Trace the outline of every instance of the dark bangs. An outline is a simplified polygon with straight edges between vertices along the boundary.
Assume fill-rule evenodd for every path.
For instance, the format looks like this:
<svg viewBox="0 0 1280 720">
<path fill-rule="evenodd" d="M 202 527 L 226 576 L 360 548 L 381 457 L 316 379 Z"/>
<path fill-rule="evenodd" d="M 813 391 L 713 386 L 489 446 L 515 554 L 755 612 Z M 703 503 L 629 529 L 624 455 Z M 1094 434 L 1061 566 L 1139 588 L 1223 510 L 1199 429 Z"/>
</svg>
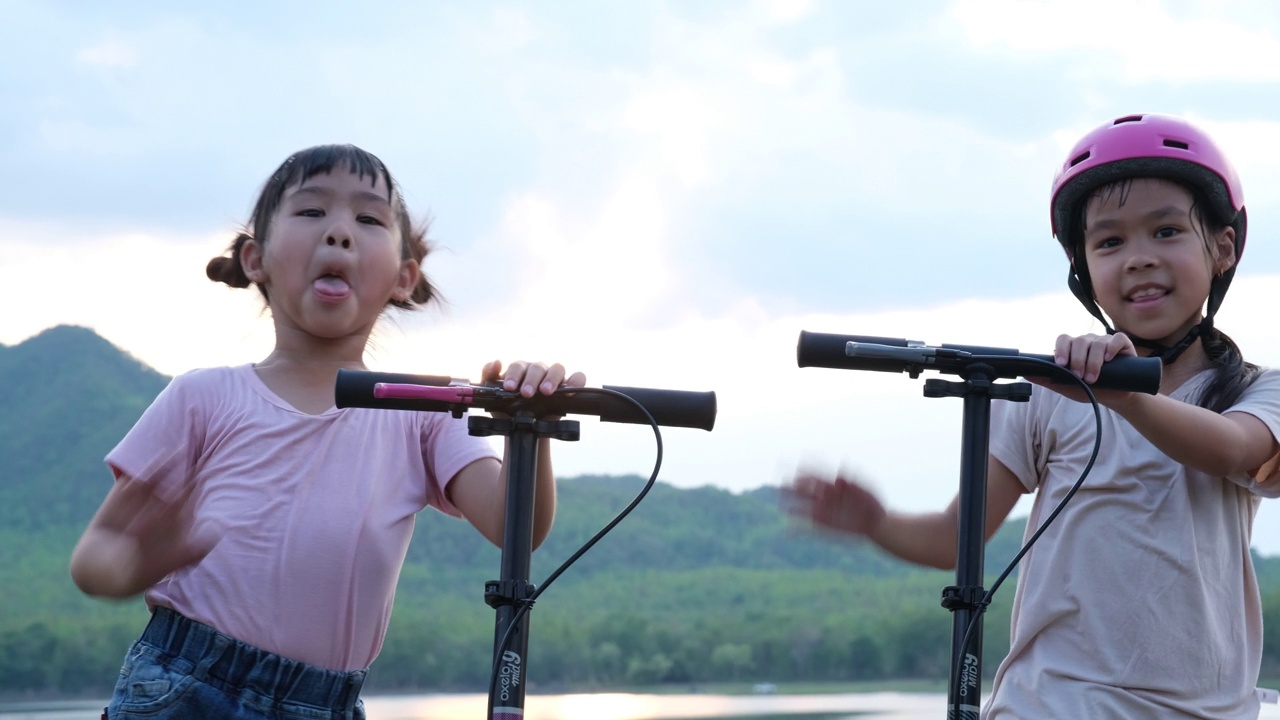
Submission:
<svg viewBox="0 0 1280 720">
<path fill-rule="evenodd" d="M 356 174 L 359 179 L 369 178 L 372 188 L 380 178 L 387 188 L 388 200 L 400 215 L 404 205 L 399 191 L 382 161 L 369 152 L 350 144 L 332 144 L 312 147 L 298 152 L 286 159 L 265 184 L 253 211 L 250 231 L 261 242 L 268 240 L 270 220 L 278 208 L 287 189 L 302 183 L 319 174 L 329 174 L 335 169 L 347 170 Z"/>
<path fill-rule="evenodd" d="M 1189 210 L 1191 221 L 1207 244 L 1211 235 L 1229 225 L 1231 220 L 1218 217 L 1214 210 L 1214 203 L 1199 187 L 1187 183 L 1179 178 L 1156 176 L 1146 177 L 1127 177 L 1105 182 L 1083 193 L 1080 200 L 1069 217 L 1072 223 L 1067 227 L 1068 246 L 1071 257 L 1083 257 L 1085 235 L 1087 231 L 1086 215 L 1089 202 L 1095 199 L 1103 201 L 1114 199 L 1121 208 L 1126 204 L 1134 181 L 1140 179 L 1154 179 L 1172 182 L 1188 192 L 1192 200 Z"/>
</svg>

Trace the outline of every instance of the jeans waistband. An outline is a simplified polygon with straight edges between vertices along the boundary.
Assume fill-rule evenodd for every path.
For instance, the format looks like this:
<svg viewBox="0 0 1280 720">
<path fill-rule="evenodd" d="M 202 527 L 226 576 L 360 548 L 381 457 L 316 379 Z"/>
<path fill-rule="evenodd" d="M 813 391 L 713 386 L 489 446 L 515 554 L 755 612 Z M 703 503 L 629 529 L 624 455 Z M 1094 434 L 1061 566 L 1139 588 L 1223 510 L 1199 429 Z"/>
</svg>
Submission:
<svg viewBox="0 0 1280 720">
<path fill-rule="evenodd" d="M 367 670 L 337 671 L 325 669 L 278 655 L 235 639 L 166 607 L 157 606 L 140 640 L 173 656 L 182 658 L 195 666 L 192 675 L 203 682 L 222 686 L 229 690 L 248 690 L 279 701 L 339 710 L 349 710 L 355 707 Z"/>
</svg>

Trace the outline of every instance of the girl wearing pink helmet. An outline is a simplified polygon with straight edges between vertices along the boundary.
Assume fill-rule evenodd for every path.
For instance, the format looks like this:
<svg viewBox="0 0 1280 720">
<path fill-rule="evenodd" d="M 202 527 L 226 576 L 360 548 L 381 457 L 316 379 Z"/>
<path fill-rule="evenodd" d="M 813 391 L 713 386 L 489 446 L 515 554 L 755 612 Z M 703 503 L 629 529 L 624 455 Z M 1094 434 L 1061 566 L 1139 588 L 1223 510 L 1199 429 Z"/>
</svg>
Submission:
<svg viewBox="0 0 1280 720">
<path fill-rule="evenodd" d="M 997 670 L 983 715 L 988 718 L 1256 718 L 1260 709 L 1256 684 L 1263 646 L 1260 599 L 1249 550 L 1252 521 L 1262 496 L 1280 495 L 1280 372 L 1245 363 L 1238 348 L 1213 322 L 1245 245 L 1246 216 L 1239 178 L 1209 136 L 1182 120 L 1152 114 L 1115 119 L 1089 133 L 1072 149 L 1053 183 L 1050 223 L 1070 262 L 1069 284 L 1076 297 L 1107 328 L 1107 334 L 1057 338 L 1056 362 L 1093 383 L 1103 362 L 1122 354 L 1159 355 L 1165 366 L 1159 395 L 1094 390 L 1102 407 L 1103 441 L 1097 460 L 1078 492 L 1022 561 L 1012 612 L 1010 651 Z M 1095 440 L 1093 411 L 1078 388 L 1039 382 L 1029 403 L 993 403 L 986 520 L 988 538 L 1001 525 L 1023 493 L 1037 493 L 1026 529 L 1033 534 L 1085 471 Z M 924 565 L 951 568 L 956 560 L 957 500 L 941 513 L 892 513 L 854 480 L 801 475 L 792 486 L 800 511 L 818 525 L 866 537 L 896 556 Z"/>
</svg>

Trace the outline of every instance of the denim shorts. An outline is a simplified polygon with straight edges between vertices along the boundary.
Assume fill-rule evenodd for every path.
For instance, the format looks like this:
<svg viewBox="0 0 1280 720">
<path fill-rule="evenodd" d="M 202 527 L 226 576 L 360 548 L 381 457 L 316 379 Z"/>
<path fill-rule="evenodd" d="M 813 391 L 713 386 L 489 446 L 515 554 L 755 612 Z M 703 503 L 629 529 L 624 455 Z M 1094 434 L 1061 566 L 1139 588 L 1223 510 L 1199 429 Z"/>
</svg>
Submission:
<svg viewBox="0 0 1280 720">
<path fill-rule="evenodd" d="M 111 720 L 190 720 L 242 718 L 256 720 L 364 720 L 364 708 L 358 696 L 367 671 L 332 671 L 292 660 L 239 641 L 164 607 L 156 607 L 146 630 L 127 655 L 105 716 Z"/>
</svg>

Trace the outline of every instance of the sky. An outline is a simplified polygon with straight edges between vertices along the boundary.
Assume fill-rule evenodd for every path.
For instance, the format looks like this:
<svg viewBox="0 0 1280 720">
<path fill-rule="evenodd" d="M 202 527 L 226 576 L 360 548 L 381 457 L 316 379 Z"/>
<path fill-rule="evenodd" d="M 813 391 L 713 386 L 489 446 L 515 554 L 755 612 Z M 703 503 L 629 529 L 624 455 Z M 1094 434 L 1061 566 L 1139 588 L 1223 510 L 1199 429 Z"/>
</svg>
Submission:
<svg viewBox="0 0 1280 720">
<path fill-rule="evenodd" d="M 12 345 L 56 324 L 85 325 L 163 373 L 260 360 L 272 349 L 271 324 L 256 293 L 212 284 L 202 269 L 232 241 L 268 175 L 291 152 L 320 143 L 352 142 L 382 157 L 402 186 L 411 212 L 430 223 L 436 247 L 424 266 L 448 302 L 422 311 L 389 315 L 375 333 L 367 361 L 373 369 L 475 378 L 488 359 L 557 361 L 587 374 L 589 383 L 717 392 L 719 413 L 714 431 L 668 429 L 662 479 L 676 485 L 746 489 L 785 482 L 800 467 L 858 472 L 893 509 L 943 508 L 958 489 L 961 402 L 923 398 L 922 380 L 886 373 L 796 367 L 796 341 L 801 330 L 1007 347 L 1048 354 L 1057 335 L 1100 330 L 1065 289 L 1066 260 L 1050 233 L 1047 204 L 1052 175 L 1077 137 L 1103 122 L 1139 111 L 1182 115 L 1207 128 L 1233 158 L 1244 183 L 1251 241 L 1217 322 L 1255 363 L 1280 365 L 1271 289 L 1280 281 L 1280 249 L 1272 242 L 1280 216 L 1280 6 L 1270 2 L 957 0 L 905 4 L 817 1 L 466 3 L 225 2 L 194 7 L 144 1 L 118 4 L 0 0 L 0 343 Z M 553 449 L 559 474 L 648 474 L 654 458 L 651 432 L 582 417 L 582 438 Z M 1280 507 L 1270 500 L 1259 514 L 1253 540 L 1262 553 L 1280 553 Z"/>
</svg>

